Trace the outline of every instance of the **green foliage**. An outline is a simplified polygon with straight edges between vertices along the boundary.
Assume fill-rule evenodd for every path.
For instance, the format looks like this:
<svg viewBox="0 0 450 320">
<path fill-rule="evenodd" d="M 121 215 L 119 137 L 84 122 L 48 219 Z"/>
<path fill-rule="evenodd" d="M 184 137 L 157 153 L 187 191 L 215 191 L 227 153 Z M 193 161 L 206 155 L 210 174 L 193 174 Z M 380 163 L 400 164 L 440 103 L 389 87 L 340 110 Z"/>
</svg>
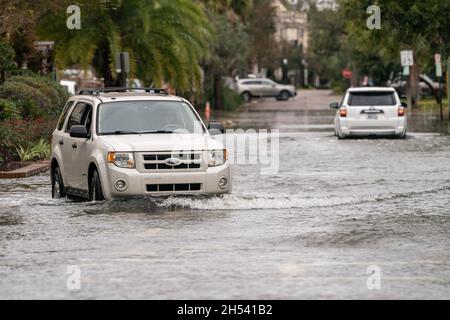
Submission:
<svg viewBox="0 0 450 320">
<path fill-rule="evenodd" d="M 0 99 L 0 121 L 7 119 L 16 119 L 20 118 L 20 113 L 17 107 L 16 103 L 13 102 L 13 101 L 1 98 Z"/>
<path fill-rule="evenodd" d="M 21 146 L 18 148 L 16 148 L 17 154 L 21 162 L 22 161 L 31 161 L 35 159 L 36 157 L 36 153 L 31 149 L 33 148 L 25 148 Z"/>
<path fill-rule="evenodd" d="M 230 112 L 235 110 L 242 105 L 243 102 L 241 96 L 238 94 L 233 90 L 226 86 L 225 85 L 222 89 L 222 98 L 223 102 L 224 110 Z"/>
<path fill-rule="evenodd" d="M 2 42 L 0 42 L 0 71 L 10 71 L 15 69 L 15 62 L 14 64 L 15 53 L 11 46 L 6 43 Z"/>
<path fill-rule="evenodd" d="M 342 69 L 349 67 L 348 48 L 345 44 L 345 40 L 344 19 L 341 12 L 337 12 L 330 10 L 317 11 L 313 6 L 310 11 L 309 19 L 310 27 L 310 42 L 307 54 L 307 60 L 310 68 L 322 79 L 326 79 L 334 87 L 345 87 L 349 82 L 342 79 L 341 73 Z"/>
<path fill-rule="evenodd" d="M 248 36 L 244 24 L 240 22 L 233 23 L 224 16 L 213 13 L 210 13 L 210 19 L 213 23 L 216 34 L 216 42 L 211 45 L 211 54 L 208 60 L 207 67 L 210 74 L 221 75 L 230 75 L 228 76 L 238 75 L 241 70 L 246 70 L 247 66 L 248 50 Z"/>
<path fill-rule="evenodd" d="M 34 145 L 25 147 L 23 146 L 16 147 L 17 154 L 21 162 L 22 161 L 29 161 L 49 159 L 51 154 L 51 149 L 50 144 L 42 138 Z"/>
<path fill-rule="evenodd" d="M 275 39 L 276 25 L 275 21 L 276 17 L 276 12 L 273 6 L 273 1 L 269 0 L 255 0 L 253 7 L 249 15 L 248 20 L 249 46 L 249 50 L 251 61 L 256 64 L 261 68 L 274 68 L 278 67 L 277 61 L 279 57 L 280 50 L 279 45 Z"/>
<path fill-rule="evenodd" d="M 14 120 L 11 119 L 0 122 L 0 154 L 5 161 L 10 161 L 19 160 L 16 148 L 22 147 L 25 149 L 29 149 L 36 145 L 40 145 L 39 141 L 43 139 L 47 142 L 56 126 L 56 120 L 45 120 L 41 119 L 33 120 Z"/>
<path fill-rule="evenodd" d="M 336 86 L 341 88 L 346 85 L 340 74 L 343 68 L 350 68 L 356 76 L 370 75 L 374 80 L 376 84 L 381 84 L 388 79 L 391 72 L 397 73 L 400 69 L 400 50 L 413 49 L 416 62 L 415 67 L 422 66 L 426 70 L 433 70 L 434 66 L 433 57 L 435 53 L 441 53 L 445 59 L 450 53 L 450 2 L 438 0 L 423 1 L 419 0 L 386 0 L 377 2 L 365 0 L 341 0 L 339 10 L 335 11 L 324 10 L 319 12 L 312 7 L 310 11 L 310 44 L 308 54 L 308 61 L 312 69 L 322 77 L 326 78 Z M 381 30 L 369 30 L 366 24 L 369 17 L 366 11 L 371 4 L 378 4 L 381 9 Z M 413 72 L 420 73 L 419 67 Z"/>
<path fill-rule="evenodd" d="M 364 13 L 368 6 L 368 1 L 364 0 L 346 0 L 342 2 L 342 10 L 347 19 L 347 28 L 349 35 L 361 48 L 363 45 L 370 50 L 377 50 L 383 57 L 399 60 L 399 51 L 402 49 L 413 49 L 419 57 L 428 54 L 441 53 L 445 55 L 449 55 L 450 43 L 450 1 L 434 0 L 423 1 L 421 0 L 388 0 L 380 1 L 379 5 L 381 9 L 382 19 L 381 30 L 370 30 L 365 27 L 368 15 Z"/>
<path fill-rule="evenodd" d="M 59 114 L 64 104 L 69 96 L 61 85 L 44 77 L 34 76 L 15 76 L 8 79 L 0 88 L 0 110 L 2 110 L 2 105 L 8 105 L 8 109 L 13 109 L 15 114 L 14 118 L 20 117 L 25 119 L 35 119 L 40 117 L 47 118 L 56 118 Z M 3 108 L 2 115 L 5 109 Z M 7 104 L 5 101 L 9 101 Z"/>
<path fill-rule="evenodd" d="M 135 0 L 102 2 L 87 0 L 82 0 L 77 2 L 81 9 L 83 19 L 82 20 L 81 30 L 68 30 L 66 26 L 67 15 L 64 10 L 52 10 L 44 13 L 40 20 L 40 33 L 44 38 L 55 40 L 57 48 L 56 57 L 57 64 L 61 67 L 79 63 L 86 68 L 91 64 L 97 67 L 97 71 L 105 77 L 105 84 L 110 85 L 115 73 L 115 57 L 118 52 L 127 50 L 130 54 L 132 71 L 131 76 L 135 76 L 143 80 L 147 84 L 159 85 L 166 81 L 179 90 L 191 90 L 193 86 L 200 88 L 201 84 L 201 72 L 198 64 L 208 52 L 208 45 L 212 37 L 212 30 L 199 2 L 188 0 Z"/>
</svg>

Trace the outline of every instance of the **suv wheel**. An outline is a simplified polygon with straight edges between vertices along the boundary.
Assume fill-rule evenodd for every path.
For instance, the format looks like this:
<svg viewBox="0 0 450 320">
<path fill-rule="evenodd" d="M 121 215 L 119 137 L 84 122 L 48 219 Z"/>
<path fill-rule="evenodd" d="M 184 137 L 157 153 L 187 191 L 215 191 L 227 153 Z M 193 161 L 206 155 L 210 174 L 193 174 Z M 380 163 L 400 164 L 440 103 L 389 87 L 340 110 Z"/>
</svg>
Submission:
<svg viewBox="0 0 450 320">
<path fill-rule="evenodd" d="M 250 102 L 250 101 L 252 97 L 250 93 L 249 92 L 245 92 L 241 94 L 242 100 L 246 103 Z"/>
<path fill-rule="evenodd" d="M 90 181 L 89 196 L 90 200 L 93 201 L 102 201 L 104 200 L 104 196 L 103 196 L 101 184 L 98 172 L 97 170 L 94 170 Z"/>
<path fill-rule="evenodd" d="M 52 198 L 54 199 L 58 199 L 66 197 L 66 194 L 63 181 L 61 175 L 59 167 L 56 167 L 53 171 L 51 176 L 52 194 Z"/>
<path fill-rule="evenodd" d="M 280 100 L 286 101 L 289 100 L 290 95 L 288 91 L 282 91 L 279 96 Z"/>
</svg>

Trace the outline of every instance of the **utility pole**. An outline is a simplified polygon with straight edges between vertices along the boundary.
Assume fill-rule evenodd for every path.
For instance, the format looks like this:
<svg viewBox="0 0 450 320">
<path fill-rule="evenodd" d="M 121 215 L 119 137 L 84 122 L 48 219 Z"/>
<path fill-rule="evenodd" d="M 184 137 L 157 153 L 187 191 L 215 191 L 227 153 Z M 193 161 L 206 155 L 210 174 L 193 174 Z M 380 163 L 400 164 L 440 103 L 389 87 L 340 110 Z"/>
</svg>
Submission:
<svg viewBox="0 0 450 320">
<path fill-rule="evenodd" d="M 444 95 L 441 83 L 442 83 L 441 78 L 442 80 L 442 70 L 441 55 L 439 54 L 435 54 L 436 78 L 437 77 L 438 78 L 439 88 L 438 86 L 438 91 L 436 95 L 437 101 L 439 105 L 440 115 L 440 120 L 444 122 L 443 106 L 443 102 L 442 100 Z"/>
<path fill-rule="evenodd" d="M 413 51 L 409 50 L 404 50 L 400 52 L 401 58 L 401 64 L 403 67 L 403 76 L 407 76 L 407 101 L 408 105 L 411 109 L 412 111 L 412 92 L 411 87 L 412 85 L 410 67 L 414 66 L 414 62 Z"/>
<path fill-rule="evenodd" d="M 447 94 L 448 106 L 449 126 L 448 131 L 450 134 L 450 57 L 448 57 L 447 64 L 447 77 L 446 75 L 447 81 Z"/>
</svg>

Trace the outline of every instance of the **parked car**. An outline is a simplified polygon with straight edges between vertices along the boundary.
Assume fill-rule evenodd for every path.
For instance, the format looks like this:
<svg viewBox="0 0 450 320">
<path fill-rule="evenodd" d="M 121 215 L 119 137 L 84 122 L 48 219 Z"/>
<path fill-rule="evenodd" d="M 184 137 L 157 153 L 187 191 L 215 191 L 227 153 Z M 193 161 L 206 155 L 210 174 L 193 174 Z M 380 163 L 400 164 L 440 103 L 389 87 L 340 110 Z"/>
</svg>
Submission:
<svg viewBox="0 0 450 320">
<path fill-rule="evenodd" d="M 279 100 L 286 100 L 297 95 L 297 91 L 295 86 L 289 85 L 285 85 L 279 84 L 270 79 L 264 78 L 247 78 L 245 79 L 241 79 L 236 82 L 235 87 L 236 92 L 241 95 L 242 99 L 246 102 L 250 101 L 253 97 L 273 97 Z"/>
<path fill-rule="evenodd" d="M 434 91 L 439 91 L 439 83 L 435 81 L 426 75 L 422 74 L 420 77 L 419 88 L 420 91 L 419 94 L 424 97 L 434 97 Z M 398 92 L 399 96 L 403 98 L 407 96 L 407 81 L 400 78 L 402 77 L 398 77 L 392 81 L 388 81 L 388 86 L 394 88 Z"/>
<path fill-rule="evenodd" d="M 70 95 L 72 95 L 76 94 L 77 83 L 76 81 L 68 80 L 61 80 L 60 82 L 61 86 L 65 87 L 65 88 Z"/>
<path fill-rule="evenodd" d="M 342 103 L 332 103 L 330 107 L 337 110 L 334 123 L 335 125 L 335 134 L 341 139 L 352 136 L 390 135 L 405 138 L 407 130 L 406 104 L 401 102 L 397 92 L 392 88 L 365 88 L 352 88 L 347 91 L 343 99 Z"/>
<path fill-rule="evenodd" d="M 231 191 L 231 176 L 230 167 L 227 161 L 227 152 L 222 143 L 212 138 L 211 134 L 223 133 L 224 129 L 220 123 L 211 123 L 207 128 L 191 104 L 183 98 L 168 95 L 164 90 L 158 89 L 91 89 L 82 91 L 68 100 L 53 135 L 52 144 L 51 174 L 52 198 L 78 197 L 94 200 L 125 198 L 160 195 L 187 194 L 193 195 L 204 194 L 223 194 Z"/>
</svg>

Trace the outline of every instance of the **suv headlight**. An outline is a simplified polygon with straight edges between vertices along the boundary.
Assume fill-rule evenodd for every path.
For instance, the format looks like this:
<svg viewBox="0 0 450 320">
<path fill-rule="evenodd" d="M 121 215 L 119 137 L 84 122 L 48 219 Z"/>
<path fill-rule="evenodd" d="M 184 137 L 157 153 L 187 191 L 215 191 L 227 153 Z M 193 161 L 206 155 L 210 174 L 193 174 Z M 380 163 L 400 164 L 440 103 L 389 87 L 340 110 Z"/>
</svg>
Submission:
<svg viewBox="0 0 450 320">
<path fill-rule="evenodd" d="M 211 167 L 223 165 L 226 161 L 227 159 L 227 153 L 226 149 L 222 149 L 218 150 L 209 150 L 208 153 L 208 166 Z"/>
<path fill-rule="evenodd" d="M 135 168 L 134 154 L 133 153 L 113 152 L 109 152 L 108 154 L 108 158 L 107 158 L 109 163 L 114 163 L 117 167 L 124 168 Z"/>
</svg>

